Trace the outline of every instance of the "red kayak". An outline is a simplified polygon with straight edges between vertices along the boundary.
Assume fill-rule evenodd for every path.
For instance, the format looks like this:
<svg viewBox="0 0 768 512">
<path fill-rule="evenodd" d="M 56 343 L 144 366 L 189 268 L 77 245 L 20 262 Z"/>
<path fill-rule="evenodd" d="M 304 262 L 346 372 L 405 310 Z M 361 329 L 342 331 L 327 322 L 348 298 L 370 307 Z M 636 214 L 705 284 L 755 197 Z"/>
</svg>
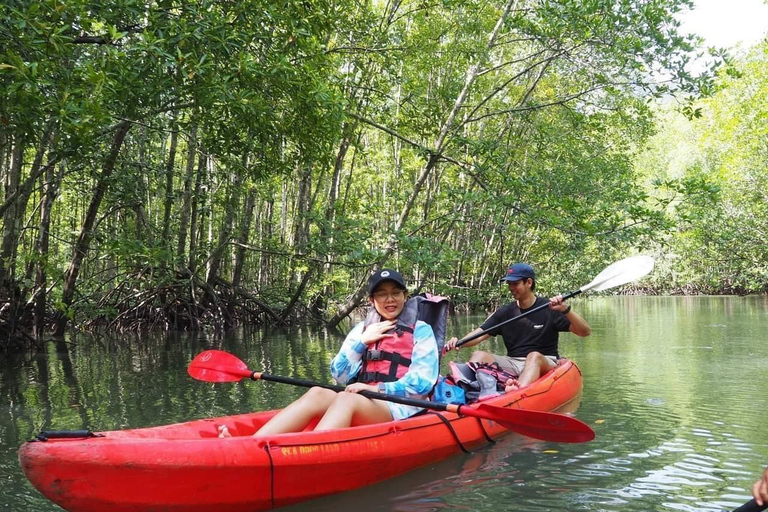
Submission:
<svg viewBox="0 0 768 512">
<path fill-rule="evenodd" d="M 95 437 L 61 438 L 27 442 L 19 449 L 19 457 L 24 474 L 40 492 L 69 512 L 256 512 L 284 506 L 369 485 L 445 458 L 466 449 L 471 450 L 505 434 L 509 431 L 492 421 L 446 412 L 429 412 L 406 420 L 320 432 L 309 431 L 265 437 L 252 437 L 253 433 L 278 411 L 263 412 L 199 420 L 158 427 L 99 433 Z M 560 365 L 529 386 L 484 402 L 494 406 L 551 412 L 577 400 L 582 390 L 582 373 L 573 362 L 564 359 Z M 226 424 L 233 437 L 217 438 L 217 427 Z"/>
</svg>

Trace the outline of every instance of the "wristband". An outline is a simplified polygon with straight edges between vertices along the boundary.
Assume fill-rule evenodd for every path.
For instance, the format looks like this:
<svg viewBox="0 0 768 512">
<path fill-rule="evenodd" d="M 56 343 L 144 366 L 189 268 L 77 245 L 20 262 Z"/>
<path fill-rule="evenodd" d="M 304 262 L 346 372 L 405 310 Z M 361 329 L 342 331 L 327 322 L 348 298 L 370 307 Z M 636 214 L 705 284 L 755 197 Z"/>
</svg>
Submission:
<svg viewBox="0 0 768 512">
<path fill-rule="evenodd" d="M 571 306 L 572 305 L 568 304 L 567 307 L 563 313 L 566 314 L 568 314 L 571 310 Z"/>
</svg>

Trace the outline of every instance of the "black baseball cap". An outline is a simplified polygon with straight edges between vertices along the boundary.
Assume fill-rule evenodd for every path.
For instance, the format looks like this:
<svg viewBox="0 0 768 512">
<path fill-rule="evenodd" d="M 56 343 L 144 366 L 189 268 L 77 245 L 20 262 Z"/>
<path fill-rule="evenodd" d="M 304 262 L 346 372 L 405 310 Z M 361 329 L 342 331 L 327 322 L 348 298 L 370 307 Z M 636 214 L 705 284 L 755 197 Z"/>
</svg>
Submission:
<svg viewBox="0 0 768 512">
<path fill-rule="evenodd" d="M 506 275 L 500 278 L 499 282 L 512 282 L 528 278 L 535 280 L 535 274 L 534 270 L 530 265 L 523 263 L 516 263 L 509 266 Z"/>
<path fill-rule="evenodd" d="M 404 290 L 408 289 L 402 276 L 398 271 L 391 269 L 380 269 L 372 275 L 369 279 L 368 285 L 369 293 L 372 293 L 380 283 L 388 280 L 394 282 L 399 287 Z"/>
</svg>

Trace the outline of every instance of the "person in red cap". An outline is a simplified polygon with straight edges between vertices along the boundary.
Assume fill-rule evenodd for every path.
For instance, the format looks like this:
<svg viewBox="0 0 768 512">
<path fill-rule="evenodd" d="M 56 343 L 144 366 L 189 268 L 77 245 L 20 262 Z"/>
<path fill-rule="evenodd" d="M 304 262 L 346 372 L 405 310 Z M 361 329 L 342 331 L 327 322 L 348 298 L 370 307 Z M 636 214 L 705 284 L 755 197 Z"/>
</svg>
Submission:
<svg viewBox="0 0 768 512">
<path fill-rule="evenodd" d="M 590 326 L 581 316 L 572 311 L 571 306 L 566 304 L 560 295 L 550 299 L 536 296 L 534 292 L 536 279 L 534 270 L 530 265 L 523 263 L 516 263 L 509 266 L 506 274 L 499 281 L 506 282 L 515 301 L 497 310 L 478 328 L 469 333 L 465 337 L 471 336 L 487 330 L 487 333 L 463 345 L 465 347 L 475 346 L 492 336 L 501 334 L 507 350 L 507 356 L 497 355 L 483 351 L 474 351 L 469 362 L 488 363 L 497 363 L 501 368 L 518 377 L 507 381 L 507 391 L 528 385 L 556 366 L 559 358 L 558 347 L 559 332 L 571 332 L 582 337 L 588 336 L 591 332 Z M 507 320 L 522 314 L 549 301 L 549 308 L 544 308 L 518 320 L 495 327 Z M 458 339 L 454 337 L 446 342 L 446 350 L 456 349 Z"/>
</svg>

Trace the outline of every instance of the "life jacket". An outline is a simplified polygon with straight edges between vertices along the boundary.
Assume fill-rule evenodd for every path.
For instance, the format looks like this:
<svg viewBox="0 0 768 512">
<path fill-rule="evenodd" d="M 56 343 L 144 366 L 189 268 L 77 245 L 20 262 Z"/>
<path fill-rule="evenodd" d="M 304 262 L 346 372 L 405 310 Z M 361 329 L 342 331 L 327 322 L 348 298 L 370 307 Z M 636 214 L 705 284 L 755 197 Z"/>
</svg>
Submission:
<svg viewBox="0 0 768 512">
<path fill-rule="evenodd" d="M 419 319 L 431 325 L 437 342 L 438 354 L 442 353 L 445 337 L 449 302 L 446 297 L 434 296 L 430 294 L 421 294 L 409 298 L 398 318 L 394 331 L 394 336 L 383 338 L 367 348 L 363 356 L 363 365 L 355 380 L 357 382 L 369 383 L 390 382 L 397 380 L 406 374 L 411 363 L 412 354 L 414 345 L 413 334 L 416 323 Z M 364 324 L 364 329 L 374 323 L 380 322 L 381 318 L 375 308 L 371 306 Z"/>
<path fill-rule="evenodd" d="M 394 382 L 407 373 L 411 360 L 414 344 L 412 327 L 400 327 L 395 329 L 394 335 L 383 338 L 367 348 L 363 355 L 362 367 L 357 376 L 357 381 L 365 383 Z"/>
</svg>

